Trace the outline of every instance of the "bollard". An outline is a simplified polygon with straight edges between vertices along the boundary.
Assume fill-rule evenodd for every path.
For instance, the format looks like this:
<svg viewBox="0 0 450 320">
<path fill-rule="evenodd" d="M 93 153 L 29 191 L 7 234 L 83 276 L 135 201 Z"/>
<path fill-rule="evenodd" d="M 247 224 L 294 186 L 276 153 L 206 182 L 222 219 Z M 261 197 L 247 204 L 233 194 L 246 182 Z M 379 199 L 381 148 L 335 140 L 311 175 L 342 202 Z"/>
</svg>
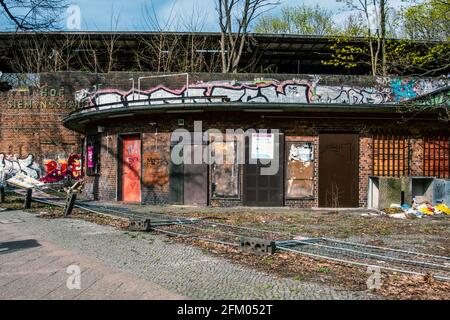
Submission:
<svg viewBox="0 0 450 320">
<path fill-rule="evenodd" d="M 32 194 L 32 189 L 27 189 L 25 199 L 23 208 L 25 209 L 29 209 L 31 208 Z"/>
<path fill-rule="evenodd" d="M 5 201 L 5 190 L 3 185 L 0 185 L 0 203 L 6 202 Z"/>
<path fill-rule="evenodd" d="M 67 201 L 66 199 L 66 204 L 64 208 L 64 216 L 67 216 L 71 214 L 75 204 L 76 198 L 76 194 L 74 193 L 70 193 L 68 196 Z"/>
</svg>

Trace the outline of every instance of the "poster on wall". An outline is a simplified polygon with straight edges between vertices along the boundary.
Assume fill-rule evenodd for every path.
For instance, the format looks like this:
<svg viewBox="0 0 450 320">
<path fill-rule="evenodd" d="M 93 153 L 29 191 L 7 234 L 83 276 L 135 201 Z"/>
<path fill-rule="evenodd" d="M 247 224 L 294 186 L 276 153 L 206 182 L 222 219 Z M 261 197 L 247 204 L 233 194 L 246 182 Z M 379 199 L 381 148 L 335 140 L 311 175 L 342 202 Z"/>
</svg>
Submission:
<svg viewBox="0 0 450 320">
<path fill-rule="evenodd" d="M 286 150 L 287 154 L 286 186 L 286 199 L 295 199 L 313 197 L 314 193 L 314 153 L 313 144 L 310 142 L 288 142 Z"/>
<path fill-rule="evenodd" d="M 312 144 L 310 143 L 298 143 L 294 144 L 290 144 L 289 153 L 289 161 L 295 161 L 308 162 L 313 160 L 313 151 Z"/>
<path fill-rule="evenodd" d="M 88 146 L 87 149 L 87 162 L 88 168 L 94 168 L 94 162 L 93 158 L 94 154 L 94 147 L 92 146 Z"/>
<path fill-rule="evenodd" d="M 274 134 L 258 133 L 252 133 L 251 146 L 251 159 L 265 159 L 270 160 L 274 159 L 274 147 L 275 147 L 274 143 L 275 139 L 274 138 Z"/>
</svg>

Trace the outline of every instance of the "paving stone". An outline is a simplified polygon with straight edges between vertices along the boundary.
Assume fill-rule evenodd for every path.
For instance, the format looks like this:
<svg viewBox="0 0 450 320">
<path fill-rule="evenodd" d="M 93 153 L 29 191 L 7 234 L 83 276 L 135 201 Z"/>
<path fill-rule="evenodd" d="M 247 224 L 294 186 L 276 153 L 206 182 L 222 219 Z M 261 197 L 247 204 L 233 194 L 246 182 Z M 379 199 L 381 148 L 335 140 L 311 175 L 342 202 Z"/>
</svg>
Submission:
<svg viewBox="0 0 450 320">
<path fill-rule="evenodd" d="M 279 278 L 250 268 L 234 264 L 224 259 L 206 255 L 201 249 L 169 241 L 164 236 L 120 231 L 108 226 L 101 226 L 79 220 L 69 219 L 58 219 L 47 221 L 20 211 L 1 213 L 4 219 L 23 219 L 24 223 L 0 225 L 0 235 L 4 229 L 12 236 L 19 234 L 26 238 L 35 235 L 42 247 L 29 249 L 26 255 L 18 255 L 18 251 L 10 254 L 17 258 L 21 271 L 28 264 L 37 268 L 49 269 L 52 264 L 57 268 L 64 269 L 50 276 L 44 273 L 35 279 L 38 283 L 45 274 L 50 281 L 48 292 L 43 289 L 36 290 L 40 297 L 27 293 L 24 297 L 51 299 L 160 299 L 181 298 L 185 297 L 193 299 L 370 299 L 375 297 L 364 292 L 357 292 L 333 288 L 321 283 L 310 282 Z M 70 262 L 76 262 L 84 270 L 81 275 L 82 290 L 68 290 L 65 282 L 69 276 L 64 270 Z M 1 268 L 14 267 L 6 262 L 8 254 L 0 254 L 0 284 L 14 277 L 6 274 Z M 51 261 L 50 265 L 40 264 L 39 255 Z M 6 298 L 14 286 L 10 284 Z M 33 251 L 46 249 L 37 254 Z M 63 283 L 54 288 L 58 281 Z"/>
</svg>

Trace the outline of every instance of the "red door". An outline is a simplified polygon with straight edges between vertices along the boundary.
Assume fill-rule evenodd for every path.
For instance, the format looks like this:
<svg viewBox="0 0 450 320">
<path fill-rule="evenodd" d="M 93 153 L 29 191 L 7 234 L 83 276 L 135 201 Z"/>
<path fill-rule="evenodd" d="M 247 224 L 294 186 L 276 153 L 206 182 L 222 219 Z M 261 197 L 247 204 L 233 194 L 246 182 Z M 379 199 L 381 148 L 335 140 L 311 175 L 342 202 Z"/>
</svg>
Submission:
<svg viewBox="0 0 450 320">
<path fill-rule="evenodd" d="M 122 139 L 122 187 L 122 200 L 125 202 L 141 202 L 141 144 L 140 137 L 135 135 L 130 136 L 124 136 Z"/>
</svg>

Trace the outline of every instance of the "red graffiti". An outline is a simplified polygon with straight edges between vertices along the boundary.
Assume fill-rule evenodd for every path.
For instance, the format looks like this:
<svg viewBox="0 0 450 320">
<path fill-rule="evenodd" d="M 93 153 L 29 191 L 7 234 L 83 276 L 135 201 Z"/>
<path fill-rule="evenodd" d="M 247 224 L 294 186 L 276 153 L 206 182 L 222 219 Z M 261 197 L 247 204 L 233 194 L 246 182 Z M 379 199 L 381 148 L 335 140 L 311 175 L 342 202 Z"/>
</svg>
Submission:
<svg viewBox="0 0 450 320">
<path fill-rule="evenodd" d="M 74 180 L 79 180 L 82 176 L 82 163 L 80 154 L 74 154 L 69 157 L 68 160 L 59 160 L 58 162 L 54 160 L 48 160 L 44 163 L 46 170 L 46 175 L 39 180 L 45 183 L 52 183 L 59 182 L 67 178 L 70 178 Z"/>
</svg>

